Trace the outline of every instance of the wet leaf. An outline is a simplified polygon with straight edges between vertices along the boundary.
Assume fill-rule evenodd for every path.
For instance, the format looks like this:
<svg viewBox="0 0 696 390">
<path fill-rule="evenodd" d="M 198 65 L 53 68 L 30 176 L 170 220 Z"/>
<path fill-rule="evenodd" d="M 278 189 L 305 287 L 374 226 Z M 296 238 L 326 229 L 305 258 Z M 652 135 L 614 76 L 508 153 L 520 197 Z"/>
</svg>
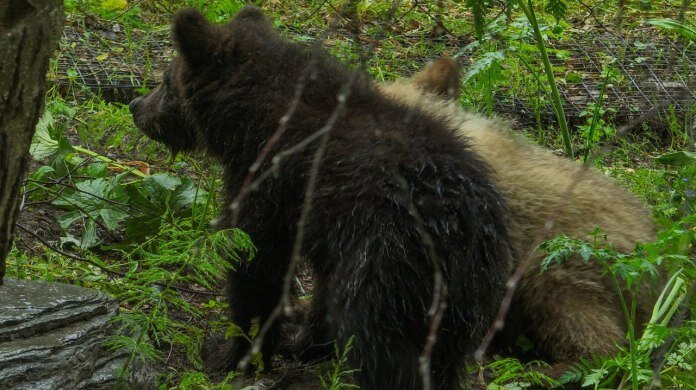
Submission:
<svg viewBox="0 0 696 390">
<path fill-rule="evenodd" d="M 101 4 L 102 8 L 106 10 L 113 11 L 121 11 L 127 9 L 128 5 L 127 0 L 104 0 Z"/>
<path fill-rule="evenodd" d="M 696 164 L 696 152 L 684 151 L 679 151 L 677 152 L 669 153 L 659 157 L 655 158 L 655 161 L 659 163 L 671 166 L 679 166 L 681 167 Z"/>
</svg>

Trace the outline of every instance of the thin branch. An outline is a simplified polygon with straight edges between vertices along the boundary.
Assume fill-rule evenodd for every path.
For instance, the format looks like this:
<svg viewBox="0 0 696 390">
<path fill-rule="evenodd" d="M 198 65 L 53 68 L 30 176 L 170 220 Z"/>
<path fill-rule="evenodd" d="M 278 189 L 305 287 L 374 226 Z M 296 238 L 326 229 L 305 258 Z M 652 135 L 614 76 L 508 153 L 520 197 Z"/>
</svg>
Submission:
<svg viewBox="0 0 696 390">
<path fill-rule="evenodd" d="M 315 133 L 321 133 L 322 137 L 313 158 L 309 177 L 305 191 L 303 205 L 300 216 L 297 222 L 297 232 L 295 236 L 290 264 L 284 276 L 282 293 L 278 303 L 267 318 L 254 339 L 250 350 L 238 364 L 238 369 L 243 371 L 247 367 L 251 357 L 259 353 L 265 336 L 277 318 L 282 314 L 289 316 L 292 310 L 290 296 L 293 278 L 297 267 L 302 257 L 302 246 L 304 239 L 306 222 L 311 212 L 319 169 L 327 147 L 330 132 L 338 119 L 345 112 L 345 105 L 350 94 L 352 85 L 356 76 L 354 75 L 342 88 L 337 98 L 338 103 L 326 125 Z"/>
<path fill-rule="evenodd" d="M 238 224 L 241 204 L 251 190 L 257 187 L 268 175 L 264 175 L 263 179 L 254 181 L 255 176 L 268 155 L 287 129 L 289 121 L 294 114 L 298 106 L 309 75 L 314 69 L 316 65 L 316 59 L 312 58 L 301 74 L 296 85 L 294 95 L 287 111 L 280 119 L 278 128 L 264 145 L 253 164 L 249 167 L 248 172 L 245 178 L 238 194 L 229 205 L 232 212 L 232 227 Z"/>
<path fill-rule="evenodd" d="M 407 200 L 407 207 L 409 212 L 416 222 L 417 229 L 421 238 L 427 247 L 428 252 L 428 256 L 432 263 L 433 267 L 433 291 L 431 304 L 427 313 L 430 318 L 430 323 L 428 332 L 424 346 L 419 359 L 419 372 L 422 378 L 423 390 L 429 390 L 432 388 L 431 377 L 431 363 L 432 353 L 437 340 L 437 334 L 442 318 L 447 307 L 447 300 L 448 291 L 447 286 L 444 280 L 442 269 L 442 263 L 437 253 L 435 243 L 431 235 L 426 228 L 425 223 L 413 201 L 412 195 L 407 182 L 403 176 L 397 174 L 396 180 Z"/>
<path fill-rule="evenodd" d="M 307 21 L 313 17 L 324 5 L 326 5 L 329 0 L 323 0 L 322 3 L 313 10 L 312 11 L 305 19 L 305 21 Z"/>
<path fill-rule="evenodd" d="M 430 13 L 430 11 L 425 8 L 417 1 L 415 1 L 417 8 L 421 10 L 421 12 L 425 13 L 428 17 L 435 21 L 436 25 L 436 28 L 442 28 L 444 33 L 452 36 L 452 32 L 444 26 L 439 15 L 435 15 L 435 16 Z"/>
</svg>

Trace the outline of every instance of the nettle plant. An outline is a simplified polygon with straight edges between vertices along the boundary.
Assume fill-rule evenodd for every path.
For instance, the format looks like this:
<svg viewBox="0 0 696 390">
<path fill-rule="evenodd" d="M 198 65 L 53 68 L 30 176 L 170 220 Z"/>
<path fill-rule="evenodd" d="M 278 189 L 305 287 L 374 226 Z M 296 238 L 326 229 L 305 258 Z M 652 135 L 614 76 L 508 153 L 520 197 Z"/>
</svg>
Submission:
<svg viewBox="0 0 696 390">
<path fill-rule="evenodd" d="M 562 74 L 564 70 L 553 66 L 549 58 L 553 56 L 563 59 L 568 58 L 569 52 L 547 47 L 548 40 L 567 40 L 568 23 L 563 20 L 567 7 L 563 1 L 552 0 L 542 3 L 547 16 L 537 16 L 534 4 L 530 1 L 519 0 L 506 5 L 508 12 L 499 15 L 483 26 L 478 40 L 462 49 L 456 56 L 469 55 L 475 58 L 464 77 L 464 83 L 471 87 L 464 89 L 470 93 L 464 97 L 466 103 L 492 114 L 494 93 L 512 102 L 520 98 L 533 110 L 538 128 L 542 129 L 541 111 L 551 106 L 555 113 L 567 155 L 572 157 L 573 153 L 562 101 L 556 84 L 567 80 L 557 78 L 554 74 Z M 522 13 L 513 13 L 513 4 Z"/>
<path fill-rule="evenodd" d="M 567 155 L 572 155 L 562 102 L 555 83 L 576 83 L 580 76 L 551 63 L 550 58 L 568 59 L 570 54 L 567 50 L 548 47 L 548 41 L 562 41 L 568 39 L 568 24 L 562 20 L 550 22 L 542 17 L 534 19 L 535 23 L 530 22 L 530 16 L 521 15 L 515 16 L 501 15 L 489 22 L 481 40 L 475 41 L 463 48 L 457 55 L 471 57 L 475 59 L 466 70 L 463 80 L 465 85 L 463 99 L 465 105 L 474 107 L 490 115 L 494 113 L 494 103 L 496 98 L 508 105 L 517 106 L 522 102 L 530 112 L 524 114 L 534 117 L 537 131 L 541 134 L 548 125 L 544 119 L 550 107 L 555 111 Z M 544 51 L 539 50 L 543 45 Z"/>
<path fill-rule="evenodd" d="M 542 264 L 541 273 L 553 264 L 561 264 L 572 256 L 577 256 L 585 262 L 598 261 L 615 286 L 620 299 L 627 326 L 627 346 L 620 349 L 616 356 L 595 356 L 581 361 L 575 365 L 558 381 L 562 384 L 578 382 L 584 387 L 604 388 L 629 387 L 636 389 L 657 383 L 677 385 L 690 377 L 692 368 L 696 362 L 696 355 L 691 338 L 694 332 L 692 323 L 673 324 L 675 314 L 684 311 L 690 295 L 689 288 L 696 278 L 693 260 L 690 256 L 691 246 L 696 240 L 696 234 L 692 228 L 696 220 L 696 215 L 692 214 L 661 232 L 657 241 L 638 246 L 633 253 L 625 254 L 616 251 L 598 228 L 592 234 L 593 242 L 560 236 L 542 244 L 540 248 L 548 253 Z M 668 278 L 654 306 L 650 320 L 642 335 L 637 334 L 635 327 L 635 308 L 637 294 L 651 282 L 666 277 L 659 275 L 658 268 L 669 270 Z M 628 295 L 624 295 L 622 286 L 627 286 Z"/>
</svg>

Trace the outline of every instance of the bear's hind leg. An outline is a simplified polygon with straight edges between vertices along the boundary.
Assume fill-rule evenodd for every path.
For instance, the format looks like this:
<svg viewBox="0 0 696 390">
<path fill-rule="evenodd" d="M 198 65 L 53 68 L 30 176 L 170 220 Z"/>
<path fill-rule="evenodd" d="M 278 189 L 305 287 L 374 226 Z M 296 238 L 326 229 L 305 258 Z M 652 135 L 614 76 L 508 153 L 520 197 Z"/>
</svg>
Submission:
<svg viewBox="0 0 696 390">
<path fill-rule="evenodd" d="M 354 279 L 360 284 L 359 290 L 353 290 L 353 286 L 345 284 L 333 289 L 332 302 L 327 302 L 327 316 L 330 320 L 329 326 L 336 331 L 336 342 L 341 351 L 353 337 L 353 345 L 349 355 L 352 367 L 359 369 L 355 374 L 358 384 L 365 390 L 399 390 L 422 389 L 423 380 L 419 368 L 419 359 L 426 341 L 430 320 L 427 312 L 432 296 L 431 277 L 411 278 L 391 271 L 391 276 L 384 273 L 378 278 L 363 279 L 359 276 Z M 463 368 L 466 350 L 463 346 L 467 341 L 464 332 L 450 331 L 455 328 L 449 310 L 438 332 L 431 359 L 431 381 L 433 389 L 458 389 L 459 371 Z"/>
<path fill-rule="evenodd" d="M 522 282 L 520 303 L 524 306 L 522 309 L 531 321 L 531 331 L 536 342 L 540 344 L 546 355 L 555 363 L 574 363 L 580 358 L 595 355 L 608 355 L 614 353 L 619 345 L 626 341 L 626 322 L 618 301 L 618 291 L 608 285 L 608 281 L 601 277 L 601 269 L 589 266 L 585 267 L 566 264 L 562 267 L 550 269 L 540 275 L 526 275 Z"/>
</svg>

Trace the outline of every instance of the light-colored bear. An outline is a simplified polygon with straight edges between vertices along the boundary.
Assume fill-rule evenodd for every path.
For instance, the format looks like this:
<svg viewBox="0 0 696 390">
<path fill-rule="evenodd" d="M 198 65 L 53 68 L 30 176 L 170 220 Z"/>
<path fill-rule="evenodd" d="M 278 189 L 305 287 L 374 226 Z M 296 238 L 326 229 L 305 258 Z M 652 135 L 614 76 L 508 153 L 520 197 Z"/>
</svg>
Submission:
<svg viewBox="0 0 696 390">
<path fill-rule="evenodd" d="M 519 334 L 526 333 L 538 347 L 539 356 L 558 363 L 560 367 L 581 357 L 615 353 L 617 346 L 626 343 L 627 321 L 621 307 L 617 290 L 598 262 L 591 260 L 587 264 L 578 258 L 571 259 L 561 266 L 551 265 L 547 271 L 541 273 L 540 264 L 545 255 L 533 247 L 536 243 L 563 234 L 575 238 L 589 238 L 588 233 L 599 227 L 619 252 L 632 252 L 637 244 L 654 241 L 656 234 L 649 210 L 638 198 L 598 171 L 558 156 L 512 133 L 508 123 L 467 112 L 447 97 L 457 97 L 459 84 L 458 67 L 454 59 L 443 58 L 409 79 L 381 85 L 380 89 L 390 97 L 440 117 L 457 129 L 461 136 L 468 138 L 474 149 L 494 170 L 494 181 L 508 202 L 509 212 L 509 230 L 515 257 L 514 267 L 529 259 L 498 344 L 513 343 Z M 637 299 L 636 324 L 639 329 L 648 321 L 655 297 L 647 287 Z"/>
</svg>

